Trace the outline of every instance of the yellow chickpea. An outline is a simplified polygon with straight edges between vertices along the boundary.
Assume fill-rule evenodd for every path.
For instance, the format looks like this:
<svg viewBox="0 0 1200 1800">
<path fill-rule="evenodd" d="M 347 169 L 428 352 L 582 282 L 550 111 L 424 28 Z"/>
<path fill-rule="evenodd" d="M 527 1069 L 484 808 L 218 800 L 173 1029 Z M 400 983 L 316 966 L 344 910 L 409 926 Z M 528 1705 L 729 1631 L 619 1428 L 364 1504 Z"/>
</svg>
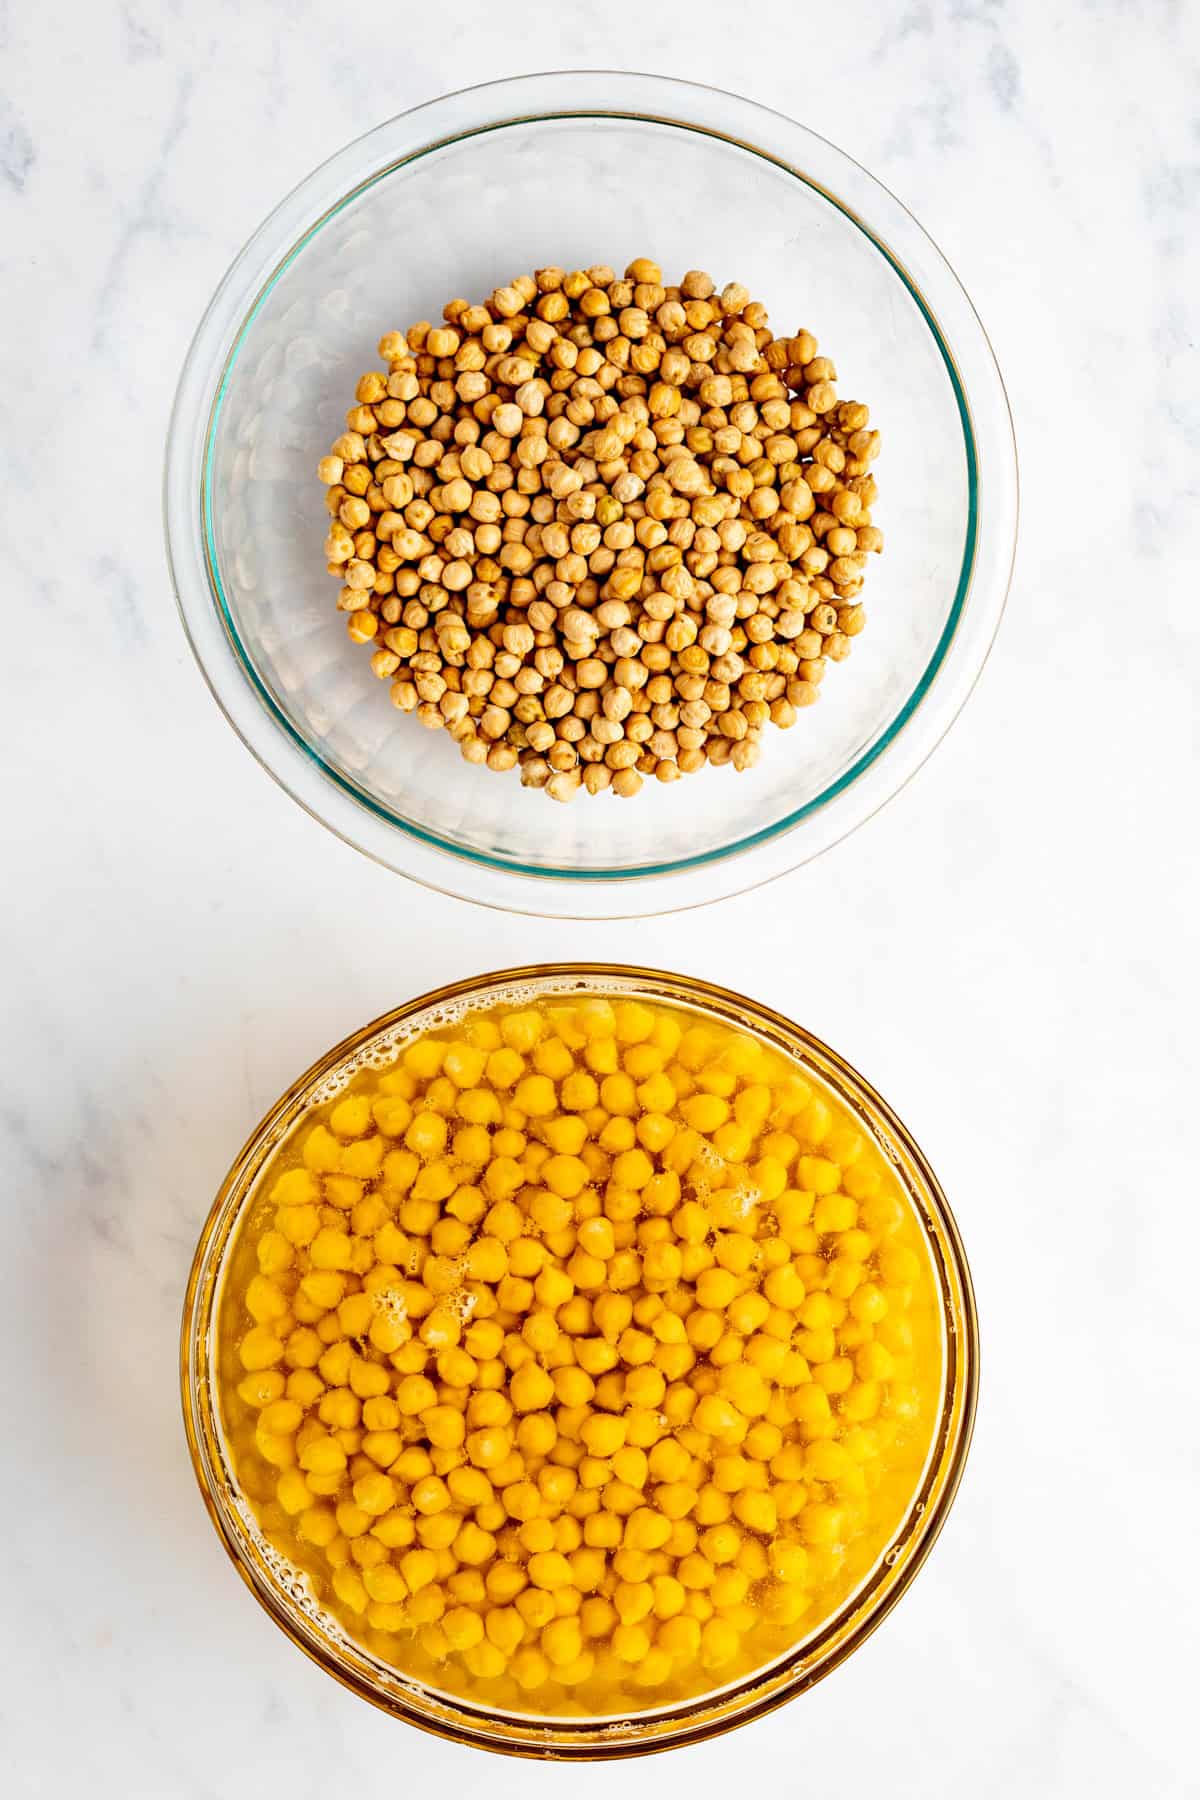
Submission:
<svg viewBox="0 0 1200 1800">
<path fill-rule="evenodd" d="M 477 1015 L 405 1046 L 396 1068 L 364 1075 L 305 1126 L 297 1166 L 272 1173 L 242 1286 L 230 1403 L 236 1455 L 253 1452 L 283 1523 L 328 1570 L 331 1601 L 349 1627 L 388 1633 L 398 1657 L 430 1658 L 451 1692 L 467 1681 L 496 1704 L 619 1710 L 686 1695 L 778 1652 L 806 1622 L 841 1603 L 847 1550 L 864 1532 L 885 1543 L 901 1484 L 880 1478 L 898 1445 L 919 1470 L 937 1393 L 936 1298 L 918 1234 L 886 1166 L 830 1102 L 750 1037 L 684 1021 L 652 1004 L 597 998 Z"/>
</svg>

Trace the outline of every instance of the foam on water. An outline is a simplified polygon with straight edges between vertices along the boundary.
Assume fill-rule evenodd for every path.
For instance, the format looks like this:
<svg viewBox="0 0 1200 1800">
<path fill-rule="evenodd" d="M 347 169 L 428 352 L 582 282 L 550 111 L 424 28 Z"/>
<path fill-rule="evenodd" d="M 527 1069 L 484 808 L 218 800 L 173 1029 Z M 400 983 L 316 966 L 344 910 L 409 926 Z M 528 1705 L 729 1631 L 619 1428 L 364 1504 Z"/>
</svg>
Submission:
<svg viewBox="0 0 1200 1800">
<path fill-rule="evenodd" d="M 341 1646 L 350 1646 L 352 1641 L 336 1616 L 321 1605 L 315 1594 L 309 1575 L 286 1557 L 269 1542 L 235 1480 L 231 1479 L 225 1489 L 226 1502 L 236 1514 L 246 1538 L 253 1547 L 255 1558 L 265 1566 L 278 1586 L 300 1611 L 311 1625 Z"/>
<path fill-rule="evenodd" d="M 376 1291 L 373 1296 L 375 1310 L 397 1326 L 408 1324 L 408 1311 L 407 1302 L 403 1294 L 397 1289 L 389 1288 Z"/>
<path fill-rule="evenodd" d="M 308 1095 L 307 1106 L 316 1107 L 336 1098 L 362 1070 L 386 1070 L 397 1060 L 406 1045 L 427 1033 L 452 1027 L 470 1015 L 503 1007 L 516 1007 L 542 1002 L 549 996 L 588 998 L 604 995 L 617 998 L 630 996 L 630 982 L 620 977 L 562 975 L 542 977 L 523 983 L 503 983 L 426 1007 L 369 1040 L 321 1079 Z M 703 1013 L 675 996 L 664 993 L 661 1002 L 681 1011 Z"/>
</svg>

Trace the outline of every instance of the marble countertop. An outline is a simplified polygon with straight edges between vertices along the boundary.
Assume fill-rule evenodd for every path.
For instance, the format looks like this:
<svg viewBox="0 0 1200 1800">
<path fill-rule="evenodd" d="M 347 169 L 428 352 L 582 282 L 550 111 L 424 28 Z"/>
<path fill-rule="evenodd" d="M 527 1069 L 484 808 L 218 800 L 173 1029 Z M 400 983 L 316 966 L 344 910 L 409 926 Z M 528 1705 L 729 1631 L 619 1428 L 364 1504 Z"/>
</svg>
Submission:
<svg viewBox="0 0 1200 1800">
<path fill-rule="evenodd" d="M 235 0 L 99 0 L 64 10 L 0 7 L 5 552 L 11 626 L 1 675 L 8 772 L 2 898 L 9 1039 L 0 1127 L 8 1193 L 0 1218 L 0 1464 L 6 1521 L 0 1731 L 6 1795 L 103 1800 L 378 1800 L 401 1793 L 653 1795 L 669 1779 L 715 1797 L 747 1777 L 785 1795 L 1172 1800 L 1196 1792 L 1198 1221 L 1193 1143 L 1200 870 L 1196 844 L 1200 394 L 1195 357 L 1200 266 L 1200 28 L 1179 0 L 919 0 L 813 9 L 767 0 L 740 14 L 707 0 L 621 12 L 530 0 L 520 13 L 464 0 L 449 14 Z M 320 159 L 379 119 L 446 89 L 536 66 L 603 66 L 615 60 L 729 87 L 800 118 L 856 155 L 912 208 L 953 261 L 988 327 L 1009 386 L 1022 458 L 1024 525 L 1009 613 L 982 682 L 947 744 L 878 819 L 815 865 L 749 898 L 652 924 L 578 926 L 487 914 L 406 885 L 327 836 L 259 771 L 214 708 L 183 642 L 165 569 L 159 513 L 160 461 L 176 374 L 201 309 L 234 253 L 270 206 Z M 289 1647 L 229 1570 L 196 1494 L 179 1418 L 175 1344 L 183 1285 L 198 1229 L 232 1153 L 275 1094 L 329 1043 L 392 1003 L 481 967 L 575 955 L 645 960 L 712 976 L 791 1012 L 854 1060 L 897 1106 L 943 1176 L 974 1263 L 985 1370 L 977 1438 L 960 1497 L 931 1561 L 898 1611 L 834 1678 L 772 1719 L 673 1761 L 566 1770 L 487 1759 L 405 1730 L 345 1694 Z M 831 953 L 807 948 L 812 918 L 840 921 Z"/>
</svg>

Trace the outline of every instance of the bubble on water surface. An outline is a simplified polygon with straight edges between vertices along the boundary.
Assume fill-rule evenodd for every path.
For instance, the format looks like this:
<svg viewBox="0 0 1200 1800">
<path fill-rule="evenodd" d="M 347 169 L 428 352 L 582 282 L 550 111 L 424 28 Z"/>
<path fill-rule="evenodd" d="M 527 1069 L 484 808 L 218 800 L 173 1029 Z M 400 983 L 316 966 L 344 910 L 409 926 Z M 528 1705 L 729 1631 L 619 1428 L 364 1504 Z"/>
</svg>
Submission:
<svg viewBox="0 0 1200 1800">
<path fill-rule="evenodd" d="M 407 1301 L 402 1291 L 394 1288 L 386 1288 L 375 1292 L 373 1296 L 376 1311 L 396 1325 L 408 1324 L 408 1308 Z"/>
</svg>

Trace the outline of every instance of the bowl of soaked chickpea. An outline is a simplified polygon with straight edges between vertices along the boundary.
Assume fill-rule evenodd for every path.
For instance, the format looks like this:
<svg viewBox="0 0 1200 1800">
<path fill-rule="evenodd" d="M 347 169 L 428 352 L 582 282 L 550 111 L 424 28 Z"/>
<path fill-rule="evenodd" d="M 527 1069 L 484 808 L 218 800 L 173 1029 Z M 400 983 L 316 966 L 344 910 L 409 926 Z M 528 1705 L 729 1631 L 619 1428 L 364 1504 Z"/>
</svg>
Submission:
<svg viewBox="0 0 1200 1800">
<path fill-rule="evenodd" d="M 1000 623 L 1011 571 L 1017 512 L 1016 460 L 1005 391 L 984 330 L 952 270 L 907 210 L 856 162 L 801 125 L 729 94 L 651 76 L 576 72 L 522 77 L 443 97 L 379 126 L 304 179 L 247 243 L 204 315 L 182 373 L 168 443 L 164 494 L 169 560 L 184 627 L 214 698 L 262 766 L 315 818 L 384 865 L 428 886 L 498 908 L 543 915 L 608 918 L 663 912 L 743 891 L 799 866 L 855 830 L 914 775 L 966 702 Z"/>
<path fill-rule="evenodd" d="M 761 1716 L 829 1674 L 886 1616 L 929 1553 L 960 1480 L 974 1420 L 978 1348 L 970 1275 L 950 1209 L 923 1155 L 885 1102 L 833 1051 L 771 1009 L 704 982 L 642 968 L 584 964 L 509 970 L 427 994 L 357 1032 L 300 1077 L 260 1123 L 225 1179 L 199 1242 L 184 1307 L 182 1397 L 192 1459 L 208 1513 L 243 1580 L 290 1640 L 348 1688 L 401 1720 L 478 1748 L 568 1759 L 621 1757 L 685 1745 Z"/>
</svg>

